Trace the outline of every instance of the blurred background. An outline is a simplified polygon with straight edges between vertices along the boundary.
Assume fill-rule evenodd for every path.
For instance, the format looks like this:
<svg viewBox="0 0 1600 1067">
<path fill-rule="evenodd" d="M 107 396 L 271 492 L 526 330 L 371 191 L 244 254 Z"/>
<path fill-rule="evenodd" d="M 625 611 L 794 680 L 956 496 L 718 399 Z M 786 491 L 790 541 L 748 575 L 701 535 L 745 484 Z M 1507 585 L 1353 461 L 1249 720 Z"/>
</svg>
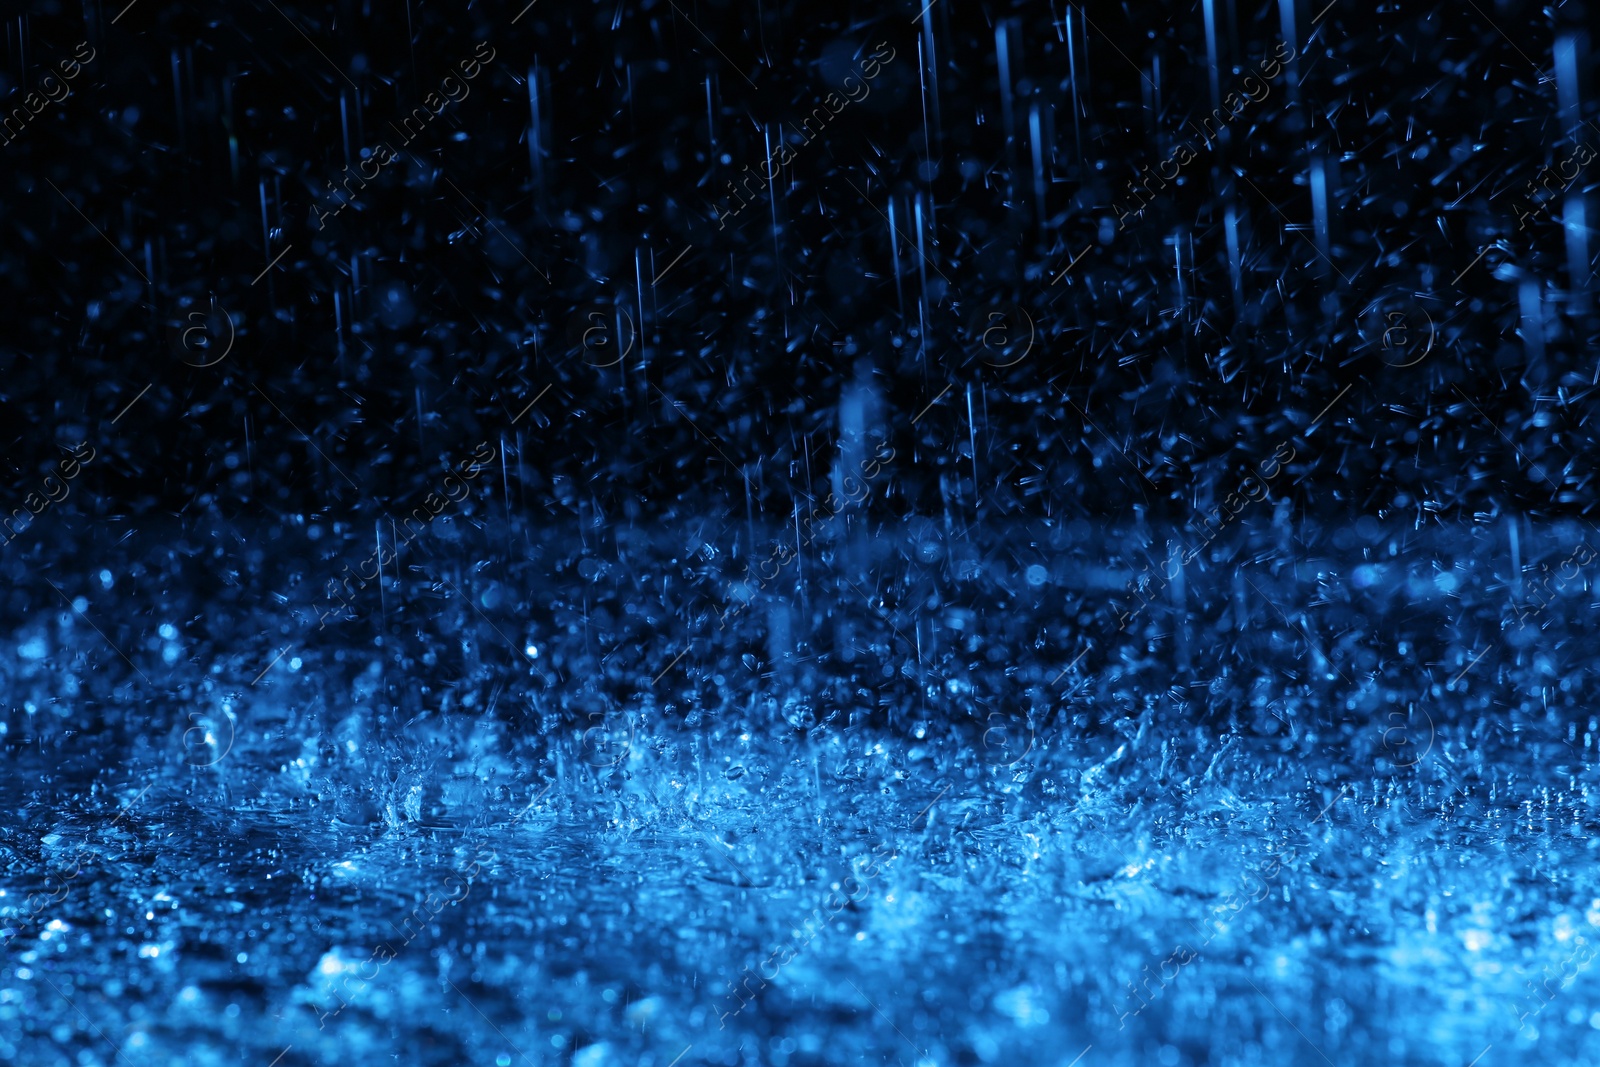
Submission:
<svg viewBox="0 0 1600 1067">
<path fill-rule="evenodd" d="M 1590 309 L 1588 38 L 1580 8 L 1498 7 L 1442 20 L 1436 7 L 1397 4 L 1368 16 L 1296 6 L 1026 10 L 677 7 L 628 8 L 246 7 L 224 11 L 35 7 L 10 26 L 2 269 L 18 297 L 0 352 L 14 608 L 74 595 L 125 588 L 56 562 L 62 541 L 162 568 L 180 536 L 197 562 L 158 595 L 195 595 L 207 616 L 200 640 L 230 626 L 228 585 L 252 608 L 321 613 L 328 583 L 404 538 L 386 596 L 359 592 L 374 635 L 400 637 L 436 563 L 500 585 L 474 606 L 529 623 L 560 609 L 510 572 L 539 553 L 596 555 L 596 596 L 628 599 L 618 581 L 660 585 L 623 558 L 626 539 L 671 571 L 656 614 L 695 634 L 733 608 L 780 662 L 827 621 L 774 624 L 762 604 L 804 616 L 812 588 L 842 612 L 837 578 L 908 603 L 986 567 L 1040 618 L 1025 639 L 1059 670 L 1094 643 L 1087 666 L 1166 610 L 1225 620 L 1246 543 L 1375 548 L 1425 535 L 1472 545 L 1498 609 L 1520 588 L 1520 568 L 1565 558 L 1594 501 L 1587 472 Z M 495 460 L 435 528 L 470 540 L 408 539 L 406 521 L 482 445 Z M 64 500 L 32 518 L 66 449 L 85 441 L 98 454 Z M 1194 628 L 1157 627 L 1180 664 Z M 638 654 L 663 665 L 677 650 L 647 642 Z M 983 617 L 1000 604 L 988 590 L 968 598 Z"/>
</svg>

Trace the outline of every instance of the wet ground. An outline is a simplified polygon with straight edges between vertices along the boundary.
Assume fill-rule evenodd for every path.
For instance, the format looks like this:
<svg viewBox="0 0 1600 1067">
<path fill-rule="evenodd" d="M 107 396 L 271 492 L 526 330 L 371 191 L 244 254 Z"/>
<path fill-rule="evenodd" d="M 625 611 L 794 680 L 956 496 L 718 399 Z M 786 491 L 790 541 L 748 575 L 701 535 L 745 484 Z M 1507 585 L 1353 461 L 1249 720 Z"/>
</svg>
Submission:
<svg viewBox="0 0 1600 1067">
<path fill-rule="evenodd" d="M 1580 1064 L 1600 1061 L 1593 958 L 1600 934 L 1588 580 L 1571 558 L 1586 530 L 1524 523 L 1274 523 L 1270 514 L 1218 540 L 1128 624 L 1124 582 L 1163 563 L 1182 531 L 1038 525 L 984 541 L 925 525 L 856 523 L 801 555 L 795 582 L 741 594 L 732 582 L 751 557 L 749 530 L 581 541 L 490 527 L 416 547 L 393 580 L 317 630 L 320 582 L 372 551 L 367 535 L 294 525 L 234 541 L 224 523 L 141 537 L 142 557 L 64 528 L 48 550 L 93 563 L 40 565 L 44 544 L 12 559 L 14 630 L 0 651 L 8 694 L 0 881 L 0 1057 L 26 1064 L 576 1063 L 1243 1064 Z M 718 613 L 747 594 L 751 606 L 718 630 Z"/>
</svg>

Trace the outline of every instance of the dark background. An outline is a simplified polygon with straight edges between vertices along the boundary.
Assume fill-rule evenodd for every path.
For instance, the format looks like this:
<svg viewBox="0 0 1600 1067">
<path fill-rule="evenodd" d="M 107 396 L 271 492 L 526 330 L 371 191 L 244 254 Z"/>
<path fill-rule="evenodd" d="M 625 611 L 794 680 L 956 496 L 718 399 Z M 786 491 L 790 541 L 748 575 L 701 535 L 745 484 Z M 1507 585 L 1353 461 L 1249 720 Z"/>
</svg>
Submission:
<svg viewBox="0 0 1600 1067">
<path fill-rule="evenodd" d="M 7 22 L 8 108 L 85 38 L 98 56 L 4 151 L 0 265 L 9 292 L 0 412 L 13 497 L 56 462 L 56 445 L 87 438 L 103 451 L 94 492 L 74 504 L 104 512 L 367 513 L 425 483 L 484 439 L 520 431 L 523 492 L 560 498 L 559 477 L 605 512 L 695 507 L 786 514 L 829 464 L 844 384 L 867 379 L 886 403 L 875 430 L 907 455 L 877 507 L 928 514 L 956 500 L 991 515 L 1108 515 L 1206 505 L 1353 385 L 1298 453 L 1290 492 L 1298 504 L 1337 513 L 1588 509 L 1586 394 L 1594 381 L 1586 267 L 1576 285 L 1558 208 L 1518 233 L 1518 205 L 1542 166 L 1570 158 L 1579 116 L 1570 114 L 1524 53 L 1549 68 L 1551 24 L 1532 4 L 1448 12 L 1436 5 L 1334 6 L 1286 73 L 1122 233 L 1109 222 L 1130 178 L 1165 159 L 1211 107 L 1202 8 L 1107 6 L 1048 19 L 1027 6 L 933 4 L 931 46 L 909 6 L 541 3 L 463 9 L 402 4 L 162 6 L 71 8 L 39 3 Z M 866 98 L 797 150 L 773 205 L 753 204 L 721 232 L 709 221 L 728 181 L 765 157 L 764 129 L 795 126 L 881 40 L 896 51 Z M 482 40 L 497 58 L 327 229 L 316 230 L 312 198 L 411 111 Z M 1220 5 L 1216 13 L 1224 95 L 1282 39 L 1282 8 Z M 207 369 L 195 325 L 214 300 L 238 335 L 226 360 Z M 583 337 L 590 305 L 610 308 L 611 331 Z M 1325 249 L 1310 174 L 1327 174 Z M 509 432 L 510 417 L 548 385 L 536 414 Z M 983 328 L 1006 322 L 1004 352 L 985 350 Z M 1228 212 L 1237 218 L 1239 275 L 1229 270 Z M 1583 5 L 1567 3 L 1554 26 L 1583 28 Z M 148 383 L 153 388 L 114 428 L 109 420 Z M 895 261 L 886 214 L 904 235 Z M 953 382 L 927 418 L 910 420 Z"/>
<path fill-rule="evenodd" d="M 4 334 L 0 403 L 10 514 L 79 440 L 98 450 L 70 496 L 5 547 L 15 618 L 93 595 L 102 676 L 149 683 L 159 617 L 179 616 L 187 662 L 244 684 L 296 647 L 341 688 L 369 662 L 347 642 L 383 644 L 384 690 L 406 716 L 439 707 L 437 686 L 522 694 L 518 714 L 548 726 L 542 705 L 582 716 L 687 678 L 667 707 L 749 706 L 752 684 L 801 722 L 878 708 L 889 720 L 1033 713 L 1059 722 L 1129 715 L 1158 695 L 1248 714 L 1264 659 L 1295 649 L 1290 691 L 1381 675 L 1450 679 L 1498 632 L 1521 566 L 1556 565 L 1589 529 L 1594 317 L 1587 229 L 1591 167 L 1524 229 L 1530 187 L 1584 145 L 1596 146 L 1583 6 L 1216 6 L 1217 96 L 1237 92 L 1287 35 L 1295 56 L 1210 146 L 1195 135 L 1213 101 L 1204 6 L 1062 8 L 936 3 L 926 11 L 810 5 L 289 6 L 169 7 L 144 0 L 122 10 L 37 8 L 8 22 L 8 108 L 87 39 L 97 56 L 4 150 L 0 262 L 13 303 Z M 360 630 L 325 630 L 328 588 L 483 442 L 498 462 L 353 611 Z M 882 43 L 893 49 L 866 97 L 795 154 L 773 191 L 718 228 L 714 204 Z M 724 629 L 716 623 L 804 517 L 821 514 L 858 452 L 880 442 L 896 453 L 868 497 Z M 1160 580 L 1175 552 L 1206 545 L 1201 519 L 1267 470 L 1272 481 L 1176 587 Z M 408 147 L 394 131 L 482 41 L 495 57 Z M 380 141 L 402 152 L 322 230 L 328 185 Z M 1131 184 L 1187 143 L 1197 154 L 1139 215 L 1123 219 Z M 1319 558 L 1389 560 L 1330 594 Z M 1066 698 L 1072 664 L 1099 688 Z"/>
</svg>

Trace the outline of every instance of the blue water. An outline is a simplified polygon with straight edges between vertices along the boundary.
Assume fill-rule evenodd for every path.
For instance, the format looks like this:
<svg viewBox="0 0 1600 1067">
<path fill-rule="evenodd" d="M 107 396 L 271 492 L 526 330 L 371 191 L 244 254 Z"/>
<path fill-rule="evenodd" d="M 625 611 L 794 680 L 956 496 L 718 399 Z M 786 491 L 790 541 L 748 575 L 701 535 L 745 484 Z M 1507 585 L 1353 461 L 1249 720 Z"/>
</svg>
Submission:
<svg viewBox="0 0 1600 1067">
<path fill-rule="evenodd" d="M 1565 583 L 1518 623 L 1500 534 L 1300 528 L 1311 563 L 1267 559 L 1280 531 L 1264 522 L 1231 535 L 1232 560 L 1191 564 L 1183 608 L 1155 602 L 1128 632 L 1116 631 L 1121 589 L 1148 529 L 1043 534 L 959 569 L 966 542 L 925 554 L 926 528 L 881 528 L 857 564 L 810 560 L 804 584 L 765 594 L 720 633 L 710 613 L 673 615 L 662 605 L 691 591 L 714 603 L 720 578 L 685 573 L 681 538 L 596 552 L 548 540 L 497 575 L 447 569 L 484 529 L 426 562 L 443 580 L 408 577 L 321 631 L 304 607 L 325 558 L 359 550 L 359 537 L 290 530 L 242 585 L 209 589 L 184 558 L 119 560 L 111 588 L 86 567 L 60 595 L 36 589 L 0 656 L 13 707 L 5 721 L 0 1057 L 21 1064 L 778 1064 L 1582 1064 L 1600 1062 L 1600 1013 L 1592 961 L 1600 929 L 1584 579 Z M 1529 526 L 1519 549 L 1533 562 L 1566 559 L 1575 530 Z M 790 608 L 788 647 L 772 635 L 780 604 Z M 878 600 L 839 591 L 877 577 Z"/>
</svg>

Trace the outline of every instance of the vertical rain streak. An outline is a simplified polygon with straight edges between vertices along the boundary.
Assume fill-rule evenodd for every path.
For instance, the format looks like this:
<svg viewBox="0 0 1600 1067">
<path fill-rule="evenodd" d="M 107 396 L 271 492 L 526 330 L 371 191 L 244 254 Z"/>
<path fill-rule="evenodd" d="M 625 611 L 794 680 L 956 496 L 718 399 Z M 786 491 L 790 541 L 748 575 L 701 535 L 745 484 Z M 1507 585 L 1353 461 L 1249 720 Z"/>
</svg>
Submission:
<svg viewBox="0 0 1600 1067">
<path fill-rule="evenodd" d="M 265 178 L 258 182 L 259 201 L 261 216 L 263 242 L 262 247 L 265 252 L 271 249 L 271 229 L 269 221 L 267 193 L 265 187 Z"/>
<path fill-rule="evenodd" d="M 715 123 L 715 112 L 712 93 L 711 76 L 707 75 L 703 80 L 704 83 L 708 144 L 712 159 L 717 156 L 717 143 Z"/>
<path fill-rule="evenodd" d="M 1563 195 L 1561 220 L 1566 244 L 1569 284 L 1572 292 L 1574 314 L 1585 316 L 1591 311 L 1593 270 L 1590 262 L 1587 203 L 1583 183 L 1573 182 Z M 1556 35 L 1552 48 L 1559 113 L 1558 120 L 1562 128 L 1570 131 L 1574 143 L 1579 142 L 1583 111 L 1581 72 L 1589 66 L 1587 33 L 1567 31 Z"/>
<path fill-rule="evenodd" d="M 928 289 L 929 285 L 926 268 L 932 261 L 929 257 L 925 239 L 927 224 L 923 212 L 923 194 L 919 190 L 913 196 L 913 220 L 917 246 L 924 313 L 925 318 L 928 304 Z"/>
<path fill-rule="evenodd" d="M 1220 70 L 1221 62 L 1218 51 L 1216 16 L 1216 0 L 1202 0 L 1204 29 L 1207 55 L 1207 71 L 1212 109 L 1221 108 L 1222 99 L 1220 88 Z M 1294 0 L 1284 0 L 1286 4 Z"/>
<path fill-rule="evenodd" d="M 1309 175 L 1316 245 L 1324 260 L 1331 263 L 1332 253 L 1330 238 L 1329 195 L 1326 157 L 1319 153 L 1312 156 Z"/>
<path fill-rule="evenodd" d="M 1008 165 L 1008 185 L 1014 196 L 1017 164 L 1016 159 L 1016 124 L 1014 112 L 1013 64 L 1012 39 L 1017 32 L 1017 21 L 1010 18 L 997 20 L 994 32 L 995 50 L 1004 134 Z"/>
<path fill-rule="evenodd" d="M 357 162 L 352 149 L 352 142 L 348 110 L 348 97 L 345 91 L 341 89 L 339 96 L 339 106 L 340 124 L 345 167 L 353 166 Z"/>
<path fill-rule="evenodd" d="M 921 23 L 921 42 L 918 47 L 923 50 L 919 57 L 925 59 L 924 77 L 930 102 L 934 143 L 937 147 L 935 158 L 942 157 L 943 153 L 941 108 L 940 104 L 938 66 L 935 39 L 932 24 L 933 20 L 924 18 Z"/>
<path fill-rule="evenodd" d="M 1033 188 L 1036 220 L 1041 238 L 1044 236 L 1047 213 L 1046 200 L 1046 181 L 1045 172 L 1046 166 L 1039 103 L 1036 99 L 1030 102 L 1029 113 L 1029 128 L 1032 162 Z"/>
<path fill-rule="evenodd" d="M 1291 109 L 1299 103 L 1300 77 L 1298 60 L 1299 50 L 1296 21 L 1296 0 L 1279 0 L 1280 30 L 1282 39 L 1292 50 L 1285 64 L 1285 75 L 1282 80 L 1286 90 L 1287 102 Z"/>
<path fill-rule="evenodd" d="M 541 72 L 536 56 L 527 72 L 527 85 L 529 97 L 530 121 L 527 136 L 530 170 L 534 187 L 542 202 L 545 187 L 544 164 L 545 128 L 541 111 Z"/>
<path fill-rule="evenodd" d="M 1080 93 L 1078 70 L 1078 57 L 1077 37 L 1072 16 L 1076 8 L 1068 3 L 1062 20 L 1065 26 L 1066 45 L 1068 64 L 1069 100 L 1073 123 L 1074 149 L 1074 164 L 1081 169 L 1084 163 L 1080 116 L 1084 114 L 1083 109 L 1083 97 Z"/>
<path fill-rule="evenodd" d="M 776 190 L 779 183 L 778 174 L 774 173 L 766 185 L 769 203 L 775 264 L 782 264 L 782 255 L 779 239 L 780 226 L 777 207 Z M 770 126 L 763 124 L 762 129 L 764 155 L 762 168 L 763 174 L 776 168 L 766 165 L 777 158 L 774 153 L 775 149 L 773 132 Z M 776 137 L 781 138 L 781 127 Z"/>
<path fill-rule="evenodd" d="M 901 321 L 905 320 L 905 308 L 903 294 L 899 237 L 899 229 L 896 220 L 896 197 L 890 195 L 887 199 L 887 223 L 892 265 L 899 314 Z"/>
<path fill-rule="evenodd" d="M 1242 271 L 1242 262 L 1239 235 L 1238 212 L 1235 204 L 1229 201 L 1224 209 L 1224 226 L 1225 242 L 1231 292 L 1233 297 L 1236 318 L 1242 317 L 1244 308 L 1244 297 Z"/>
</svg>

